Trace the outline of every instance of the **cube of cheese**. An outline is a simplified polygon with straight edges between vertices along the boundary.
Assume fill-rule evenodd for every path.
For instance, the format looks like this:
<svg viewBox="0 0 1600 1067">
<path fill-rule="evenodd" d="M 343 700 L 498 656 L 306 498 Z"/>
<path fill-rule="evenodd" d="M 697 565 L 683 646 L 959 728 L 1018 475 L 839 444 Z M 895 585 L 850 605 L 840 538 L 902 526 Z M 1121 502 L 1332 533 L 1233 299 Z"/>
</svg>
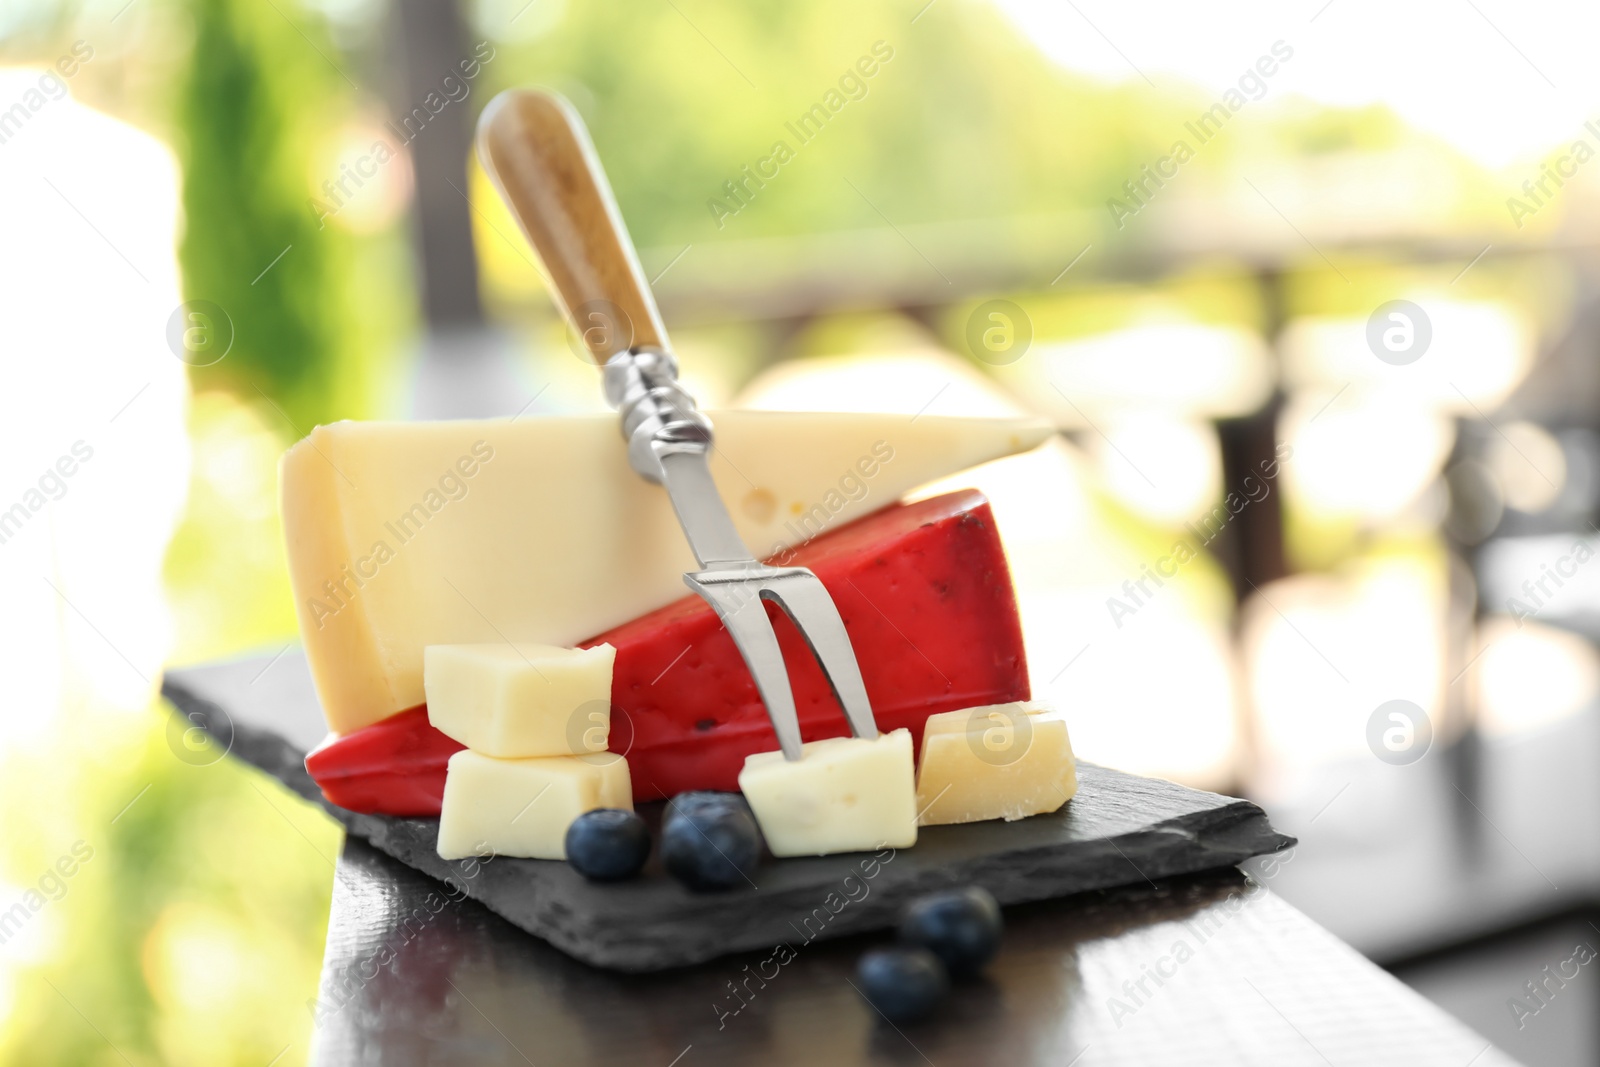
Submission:
<svg viewBox="0 0 1600 1067">
<path fill-rule="evenodd" d="M 916 842 L 915 788 L 910 732 L 902 728 L 874 739 L 834 738 L 804 744 L 801 760 L 788 762 L 780 751 L 748 755 L 738 781 L 773 855 L 781 857 L 908 847 Z"/>
<path fill-rule="evenodd" d="M 1003 819 L 1010 821 L 1059 809 L 1077 790 L 1074 759 L 1065 722 L 1044 705 L 1032 702 L 1013 702 L 937 714 L 926 720 L 917 783 L 917 802 L 921 826 Z"/>
<path fill-rule="evenodd" d="M 559 756 L 605 751 L 608 742 L 611 688 L 615 649 L 606 643 L 587 649 L 502 642 L 498 644 L 436 645 L 424 649 L 424 686 L 430 723 L 443 733 L 479 753 L 504 758 Z"/>
<path fill-rule="evenodd" d="M 499 759 L 466 749 L 449 759 L 436 849 L 445 860 L 490 855 L 565 860 L 564 834 L 581 813 L 598 808 L 632 809 L 631 783 L 625 758 L 611 753 L 520 759 Z"/>
</svg>

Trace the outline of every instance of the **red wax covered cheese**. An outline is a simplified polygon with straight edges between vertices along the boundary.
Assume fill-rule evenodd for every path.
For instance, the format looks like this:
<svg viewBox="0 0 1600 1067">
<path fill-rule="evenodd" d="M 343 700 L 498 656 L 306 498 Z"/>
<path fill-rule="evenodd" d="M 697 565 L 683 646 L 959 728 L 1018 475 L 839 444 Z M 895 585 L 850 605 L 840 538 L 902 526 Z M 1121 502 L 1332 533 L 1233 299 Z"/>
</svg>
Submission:
<svg viewBox="0 0 1600 1067">
<path fill-rule="evenodd" d="M 306 768 L 329 801 L 352 811 L 400 816 L 437 816 L 440 811 L 448 758 L 465 747 L 430 725 L 426 707 L 415 707 L 343 736 L 332 735 L 305 758 Z"/>
<path fill-rule="evenodd" d="M 880 731 L 910 728 L 915 752 L 927 716 L 939 712 L 1030 698 L 1020 626 L 1010 576 L 989 505 L 980 492 L 968 490 L 890 508 L 825 534 L 768 562 L 811 567 L 832 595 L 851 639 Z M 692 595 L 587 641 L 615 646 L 610 749 L 627 756 L 636 800 L 656 799 L 695 789 L 734 790 L 746 755 L 778 748 L 764 705 L 737 648 L 707 603 Z M 447 758 L 461 747 L 428 725 L 424 709 L 414 709 L 327 743 L 307 758 L 308 769 L 331 801 L 355 810 L 410 815 L 437 814 Z M 776 606 L 767 605 L 790 675 L 803 737 L 807 741 L 848 734 L 847 723 L 815 661 L 794 627 Z"/>
<path fill-rule="evenodd" d="M 970 489 L 891 509 L 827 533 L 770 563 L 811 567 L 832 595 L 855 650 L 878 727 L 883 733 L 909 726 L 917 751 L 923 722 L 932 713 L 1027 697 L 1029 690 L 1020 626 L 1008 569 L 988 501 Z M 660 798 L 691 789 L 735 790 L 745 756 L 779 747 L 767 713 L 738 649 L 708 604 L 693 595 L 594 638 L 616 647 L 611 748 L 628 756 L 637 799 Z M 848 734 L 848 726 L 820 668 L 792 623 L 775 605 L 767 605 L 789 672 L 804 741 Z"/>
</svg>

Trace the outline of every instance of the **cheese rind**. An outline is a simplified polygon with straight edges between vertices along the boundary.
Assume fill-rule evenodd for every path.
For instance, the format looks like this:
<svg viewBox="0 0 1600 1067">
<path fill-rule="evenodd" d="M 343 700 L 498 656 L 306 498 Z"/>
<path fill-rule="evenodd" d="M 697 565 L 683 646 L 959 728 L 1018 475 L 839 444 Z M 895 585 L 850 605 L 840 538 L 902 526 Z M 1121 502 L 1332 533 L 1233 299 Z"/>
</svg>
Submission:
<svg viewBox="0 0 1600 1067">
<path fill-rule="evenodd" d="M 572 822 L 584 812 L 598 808 L 632 809 L 631 786 L 625 758 L 610 753 L 522 759 L 499 759 L 466 749 L 453 755 L 449 761 L 439 825 L 437 851 L 445 859 L 492 855 L 527 858 L 565 859 L 565 833 Z"/>
<path fill-rule="evenodd" d="M 464 747 L 429 724 L 426 708 L 415 708 L 342 737 L 331 734 L 305 757 L 305 768 L 329 802 L 352 811 L 406 817 L 438 817 L 450 758 Z"/>
<path fill-rule="evenodd" d="M 424 684 L 429 721 L 447 736 L 482 754 L 503 758 L 575 755 L 606 751 L 610 717 L 610 699 L 615 649 L 604 643 L 584 649 L 503 642 L 499 644 L 428 646 L 424 651 Z"/>
<path fill-rule="evenodd" d="M 1077 790 L 1075 765 L 1065 721 L 1037 702 L 1013 702 L 942 713 L 929 718 L 925 724 L 917 780 L 917 803 L 920 825 L 937 825 L 1001 819 L 1010 821 L 1059 809 Z"/>
<path fill-rule="evenodd" d="M 831 738 L 804 744 L 800 761 L 787 761 L 781 752 L 764 752 L 748 756 L 738 781 L 774 857 L 802 856 L 914 846 L 917 832 L 914 777 L 910 731 L 902 728 L 872 739 Z"/>
<path fill-rule="evenodd" d="M 508 641 L 570 646 L 682 597 L 682 573 L 696 568 L 666 494 L 631 471 L 614 415 L 596 415 L 424 423 L 339 423 L 317 428 L 288 452 L 281 465 L 281 502 L 290 573 L 303 641 L 330 729 L 343 734 L 423 703 L 423 647 Z M 745 544 L 762 558 L 884 507 L 915 486 L 988 460 L 1032 448 L 1054 431 L 1041 420 L 727 411 L 712 414 L 718 434 L 711 470 Z"/>
<path fill-rule="evenodd" d="M 768 562 L 811 568 L 834 601 L 856 655 L 879 731 L 910 728 L 916 752 L 924 721 L 935 712 L 1029 698 L 1028 671 L 1012 582 L 992 511 L 982 494 L 968 490 L 892 507 L 832 531 Z M 760 694 L 734 641 L 709 605 L 699 597 L 689 597 L 596 637 L 618 648 L 613 687 L 613 747 L 628 752 L 637 797 L 653 799 L 696 789 L 735 790 L 746 756 L 779 747 Z M 801 735 L 809 740 L 846 735 L 849 728 L 830 685 L 801 634 L 779 608 L 767 608 L 792 688 Z"/>
</svg>

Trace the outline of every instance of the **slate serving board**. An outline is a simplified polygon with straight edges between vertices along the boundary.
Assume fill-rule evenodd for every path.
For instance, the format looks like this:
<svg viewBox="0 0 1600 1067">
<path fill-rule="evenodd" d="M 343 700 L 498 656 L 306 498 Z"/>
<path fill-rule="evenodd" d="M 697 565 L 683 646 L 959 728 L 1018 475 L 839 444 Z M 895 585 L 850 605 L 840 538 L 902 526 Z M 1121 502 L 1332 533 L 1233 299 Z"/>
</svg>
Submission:
<svg viewBox="0 0 1600 1067">
<path fill-rule="evenodd" d="M 748 886 L 717 894 L 692 894 L 665 874 L 655 855 L 639 880 L 611 885 L 590 884 L 563 862 L 499 858 L 482 862 L 442 860 L 435 851 L 437 820 L 364 815 L 327 803 L 303 767 L 304 756 L 324 735 L 321 713 L 303 657 L 286 652 L 273 659 L 244 660 L 166 672 L 161 691 L 178 709 L 174 730 L 200 726 L 215 740 L 216 750 L 252 764 L 325 809 L 352 833 L 441 882 L 441 894 L 471 896 L 504 918 L 590 965 L 642 973 L 687 965 L 734 952 L 841 936 L 894 925 L 907 902 L 930 890 L 975 883 L 987 887 L 1003 905 L 1041 900 L 1232 865 L 1252 856 L 1288 848 L 1295 841 L 1273 830 L 1261 808 L 1245 801 L 1078 762 L 1079 793 L 1060 811 L 1023 820 L 923 828 L 912 850 L 765 861 Z M 658 823 L 662 804 L 640 805 L 646 819 Z"/>
</svg>

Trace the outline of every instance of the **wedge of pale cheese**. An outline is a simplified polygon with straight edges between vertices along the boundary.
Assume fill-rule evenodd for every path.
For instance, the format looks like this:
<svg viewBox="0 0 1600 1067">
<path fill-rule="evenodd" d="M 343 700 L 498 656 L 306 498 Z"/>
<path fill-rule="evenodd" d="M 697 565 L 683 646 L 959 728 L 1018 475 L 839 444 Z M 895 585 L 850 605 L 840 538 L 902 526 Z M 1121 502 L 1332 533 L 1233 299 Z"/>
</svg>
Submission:
<svg viewBox="0 0 1600 1067">
<path fill-rule="evenodd" d="M 565 860 L 565 835 L 572 822 L 584 812 L 598 808 L 632 809 L 631 783 L 625 758 L 611 753 L 522 759 L 499 759 L 466 749 L 451 756 L 448 766 L 436 848 L 442 859 L 495 856 Z"/>
<path fill-rule="evenodd" d="M 577 755 L 607 750 L 614 648 L 603 643 L 587 649 L 501 642 L 496 644 L 427 646 L 424 651 L 424 687 L 430 723 L 445 735 L 482 754 L 503 758 L 517 758 Z"/>
<path fill-rule="evenodd" d="M 1077 792 L 1075 762 L 1064 720 L 1046 705 L 1034 702 L 1015 702 L 947 712 L 930 716 L 925 723 L 917 781 L 917 805 L 922 826 L 1002 819 L 1009 821 L 1057 810 Z"/>
<path fill-rule="evenodd" d="M 686 594 L 681 574 L 696 567 L 664 490 L 641 479 L 629 466 L 615 415 L 595 415 L 423 423 L 343 422 L 317 428 L 288 452 L 281 465 L 281 501 L 291 579 L 305 649 L 331 730 L 343 734 L 423 703 L 423 650 L 427 645 L 520 642 L 570 646 Z M 892 503 L 913 487 L 989 460 L 1033 448 L 1053 433 L 1049 423 L 1028 419 L 727 411 L 712 414 L 718 438 L 711 471 L 742 536 L 756 557 L 765 557 Z"/>
<path fill-rule="evenodd" d="M 802 759 L 788 762 L 780 751 L 760 753 L 748 756 L 738 781 L 772 854 L 778 858 L 909 847 L 916 843 L 917 815 L 910 731 L 901 728 L 869 741 L 853 737 L 824 739 L 802 745 Z"/>
</svg>

